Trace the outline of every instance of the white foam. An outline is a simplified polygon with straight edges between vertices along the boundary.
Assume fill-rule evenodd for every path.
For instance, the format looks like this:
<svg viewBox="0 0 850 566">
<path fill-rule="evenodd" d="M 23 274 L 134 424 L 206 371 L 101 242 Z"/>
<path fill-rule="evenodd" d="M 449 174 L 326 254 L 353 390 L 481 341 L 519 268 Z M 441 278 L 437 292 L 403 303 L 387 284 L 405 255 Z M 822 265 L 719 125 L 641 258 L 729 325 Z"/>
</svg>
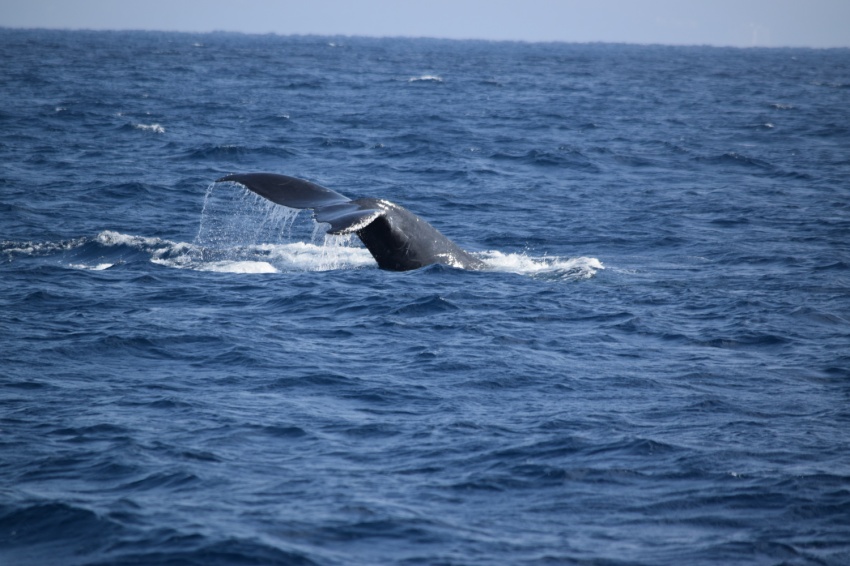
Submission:
<svg viewBox="0 0 850 566">
<path fill-rule="evenodd" d="M 197 270 L 204 271 L 250 274 L 257 274 L 278 273 L 278 271 L 274 266 L 267 262 L 261 261 L 220 261 L 216 262 L 210 262 L 197 266 Z"/>
<path fill-rule="evenodd" d="M 369 252 L 365 248 L 349 246 L 352 237 L 326 235 L 323 244 L 316 244 L 305 242 L 295 242 L 287 244 L 269 244 L 256 247 L 268 253 L 275 263 L 286 266 L 289 270 L 312 271 L 325 271 L 339 269 L 352 269 L 375 266 L 375 261 Z"/>
<path fill-rule="evenodd" d="M 106 246 L 123 245 L 127 245 L 133 247 L 151 246 L 162 245 L 163 243 L 170 244 L 174 243 L 157 238 L 129 235 L 109 230 L 101 231 L 96 237 L 95 240 L 102 245 Z"/>
<path fill-rule="evenodd" d="M 126 246 L 147 254 L 150 262 L 170 268 L 212 272 L 255 274 L 376 268 L 376 262 L 367 249 L 359 245 L 352 235 L 323 235 L 324 225 L 316 225 L 313 242 L 297 241 L 293 242 L 249 244 L 232 242 L 222 245 L 218 242 L 207 244 L 169 241 L 161 238 L 140 236 L 105 230 L 95 236 L 94 241 L 105 247 Z M 606 267 L 595 257 L 534 257 L 524 253 L 505 253 L 494 250 L 474 254 L 485 262 L 487 271 L 516 273 L 545 279 L 566 280 L 581 280 L 590 278 Z M 57 243 L 31 243 L 4 249 L 4 253 L 39 255 L 68 251 L 90 242 L 86 237 Z M 95 264 L 77 263 L 68 264 L 70 268 L 100 271 L 113 267 L 116 262 L 101 262 Z"/>
<path fill-rule="evenodd" d="M 488 266 L 492 271 L 507 272 L 534 276 L 551 277 L 559 279 L 586 279 L 592 277 L 600 270 L 605 270 L 604 266 L 597 258 L 589 257 L 564 258 L 558 257 L 533 257 L 523 253 L 505 253 L 493 250 L 477 254 Z"/>
<path fill-rule="evenodd" d="M 159 124 L 153 123 L 155 124 L 134 124 L 134 128 L 146 131 L 150 131 L 157 134 L 161 134 L 165 133 L 165 128 Z"/>
<path fill-rule="evenodd" d="M 73 249 L 85 243 L 86 238 L 77 238 L 72 240 L 57 242 L 22 242 L 15 247 L 4 247 L 3 252 L 10 254 L 18 254 L 28 256 L 44 255 Z"/>
<path fill-rule="evenodd" d="M 375 266 L 373 258 L 364 248 L 349 247 L 345 237 L 329 236 L 326 242 L 321 245 L 304 242 L 295 242 L 283 244 L 264 244 L 214 249 L 186 243 L 173 243 L 170 248 L 152 252 L 151 262 L 172 268 L 219 272 L 253 274 L 301 271 L 323 271 L 341 269 L 352 269 Z"/>
<path fill-rule="evenodd" d="M 148 252 L 155 258 L 159 258 L 167 255 L 191 253 L 196 247 L 192 244 L 183 242 L 175 242 L 154 237 L 147 237 L 124 234 L 113 231 L 107 230 L 101 232 L 95 237 L 95 241 L 105 246 L 109 246 L 124 245 Z"/>
</svg>

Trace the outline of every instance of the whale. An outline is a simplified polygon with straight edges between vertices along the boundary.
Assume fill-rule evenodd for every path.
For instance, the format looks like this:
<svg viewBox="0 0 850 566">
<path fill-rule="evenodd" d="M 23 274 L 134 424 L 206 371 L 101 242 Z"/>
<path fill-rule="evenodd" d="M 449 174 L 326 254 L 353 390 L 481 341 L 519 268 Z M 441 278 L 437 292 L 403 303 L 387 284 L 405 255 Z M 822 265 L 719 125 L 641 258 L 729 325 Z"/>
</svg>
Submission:
<svg viewBox="0 0 850 566">
<path fill-rule="evenodd" d="M 485 266 L 484 262 L 461 248 L 426 221 L 398 204 L 383 199 L 367 198 L 351 199 L 330 189 L 304 179 L 273 173 L 246 173 L 223 176 L 215 181 L 236 183 L 276 204 L 294 209 L 310 209 L 316 222 L 327 224 L 327 233 L 336 235 L 355 234 L 370 252 L 380 269 L 392 271 L 408 271 L 435 264 L 439 264 L 467 270 L 482 270 Z"/>
</svg>

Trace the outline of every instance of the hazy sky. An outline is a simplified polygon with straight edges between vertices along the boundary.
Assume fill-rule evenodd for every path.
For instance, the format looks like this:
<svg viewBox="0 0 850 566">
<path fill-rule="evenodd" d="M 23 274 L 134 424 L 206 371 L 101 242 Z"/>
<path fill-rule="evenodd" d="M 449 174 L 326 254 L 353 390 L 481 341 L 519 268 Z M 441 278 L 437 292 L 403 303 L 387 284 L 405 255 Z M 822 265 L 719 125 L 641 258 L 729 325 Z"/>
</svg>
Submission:
<svg viewBox="0 0 850 566">
<path fill-rule="evenodd" d="M 198 31 L 226 30 L 253 33 L 437 37 L 582 42 L 595 41 L 639 43 L 837 47 L 850 47 L 850 0 L 0 0 L 0 27 L 24 27 Z"/>
</svg>

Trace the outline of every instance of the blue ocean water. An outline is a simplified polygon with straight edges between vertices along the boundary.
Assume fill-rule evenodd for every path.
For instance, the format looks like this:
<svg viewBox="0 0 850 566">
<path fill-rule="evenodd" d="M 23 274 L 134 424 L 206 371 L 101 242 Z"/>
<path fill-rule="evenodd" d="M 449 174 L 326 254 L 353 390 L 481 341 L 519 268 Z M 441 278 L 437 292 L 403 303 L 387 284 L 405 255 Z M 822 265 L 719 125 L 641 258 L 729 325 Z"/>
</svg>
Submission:
<svg viewBox="0 0 850 566">
<path fill-rule="evenodd" d="M 850 51 L 473 42 L 432 40 L 0 30 L 0 544 L 2 564 L 320 564 L 848 564 L 850 552 Z M 235 186 L 211 182 L 230 172 L 269 171 L 308 178 L 349 196 L 385 197 L 417 213 L 490 265 L 479 273 L 438 266 L 402 273 L 380 271 L 359 242 L 325 237 L 308 216 L 277 207 Z"/>
</svg>

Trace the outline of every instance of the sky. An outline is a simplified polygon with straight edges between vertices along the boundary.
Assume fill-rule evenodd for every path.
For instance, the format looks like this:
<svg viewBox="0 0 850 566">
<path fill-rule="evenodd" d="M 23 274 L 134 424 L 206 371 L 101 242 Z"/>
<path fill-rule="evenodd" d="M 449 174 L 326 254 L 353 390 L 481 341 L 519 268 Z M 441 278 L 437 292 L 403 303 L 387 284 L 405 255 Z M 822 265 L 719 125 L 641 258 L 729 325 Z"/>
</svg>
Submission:
<svg viewBox="0 0 850 566">
<path fill-rule="evenodd" d="M 850 0 L 0 0 L 0 28 L 122 29 L 207 32 L 228 31 L 251 33 L 430 37 L 464 39 L 584 42 L 615 42 L 653 44 L 780 47 L 785 46 L 827 47 L 850 47 Z"/>
</svg>

